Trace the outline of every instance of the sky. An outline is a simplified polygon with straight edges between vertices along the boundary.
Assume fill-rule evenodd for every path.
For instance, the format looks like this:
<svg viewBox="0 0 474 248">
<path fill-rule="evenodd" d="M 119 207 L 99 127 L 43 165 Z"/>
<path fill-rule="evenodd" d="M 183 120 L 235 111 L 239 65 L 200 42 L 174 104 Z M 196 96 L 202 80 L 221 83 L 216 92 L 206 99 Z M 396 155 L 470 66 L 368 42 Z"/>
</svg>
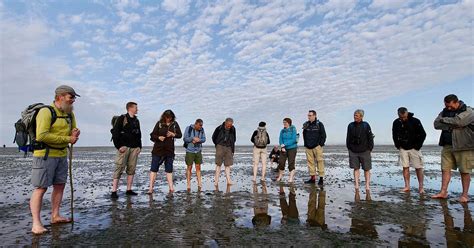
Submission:
<svg viewBox="0 0 474 248">
<path fill-rule="evenodd" d="M 110 146 L 111 116 L 125 113 L 125 104 L 130 100 L 138 103 L 144 145 L 152 145 L 148 135 L 164 110 L 172 108 L 182 129 L 201 117 L 208 137 L 228 117 L 233 117 L 237 131 L 237 145 L 250 145 L 250 137 L 260 121 L 266 121 L 272 144 L 277 142 L 283 118 L 290 117 L 300 132 L 309 109 L 316 110 L 327 131 L 327 144 L 344 144 L 347 126 L 353 119 L 354 109 L 365 109 L 365 119 L 372 127 L 376 144 L 392 144 L 391 129 L 398 107 L 405 106 L 421 120 L 428 135 L 425 144 L 437 144 L 439 132 L 433 129 L 433 120 L 442 109 L 444 96 L 453 93 L 469 105 L 474 105 L 474 0 L 415 1 L 399 0 L 238 1 L 195 1 L 181 0 L 149 1 L 36 1 L 2 0 L 0 4 L 0 143 L 13 147 L 14 125 L 24 107 L 37 102 L 52 103 L 56 86 L 63 84 L 71 85 L 82 96 L 74 103 L 78 126 L 82 131 L 78 146 Z"/>
</svg>

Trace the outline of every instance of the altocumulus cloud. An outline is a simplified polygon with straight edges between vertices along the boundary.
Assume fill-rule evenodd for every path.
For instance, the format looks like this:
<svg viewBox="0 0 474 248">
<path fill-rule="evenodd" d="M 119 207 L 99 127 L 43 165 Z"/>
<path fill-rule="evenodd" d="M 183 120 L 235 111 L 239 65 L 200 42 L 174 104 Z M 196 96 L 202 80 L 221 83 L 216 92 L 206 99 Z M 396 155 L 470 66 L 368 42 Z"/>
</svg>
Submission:
<svg viewBox="0 0 474 248">
<path fill-rule="evenodd" d="M 472 29 L 474 1 L 459 1 L 436 3 L 429 1 L 270 1 L 257 4 L 253 1 L 187 1 L 181 0 L 156 3 L 143 3 L 136 1 L 119 1 L 111 4 L 95 3 L 76 3 L 81 6 L 76 12 L 60 2 L 50 2 L 39 8 L 29 3 L 8 2 L 1 5 L 1 78 L 2 84 L 0 142 L 7 143 L 11 138 L 12 124 L 23 107 L 29 103 L 38 101 L 51 102 L 55 85 L 62 83 L 70 83 L 84 96 L 77 101 L 77 115 L 84 134 L 80 145 L 109 145 L 110 116 L 123 112 L 125 103 L 130 100 L 138 102 L 145 143 L 149 143 L 148 134 L 162 111 L 169 108 L 175 110 L 182 127 L 202 117 L 209 133 L 228 116 L 235 117 L 239 144 L 248 144 L 250 135 L 260 120 L 266 120 L 275 142 L 283 117 L 293 117 L 299 129 L 308 109 L 316 109 L 319 113 L 330 115 L 341 109 L 373 103 L 398 95 L 471 76 L 474 53 Z M 343 140 L 330 139 L 328 143 L 342 143 Z"/>
</svg>

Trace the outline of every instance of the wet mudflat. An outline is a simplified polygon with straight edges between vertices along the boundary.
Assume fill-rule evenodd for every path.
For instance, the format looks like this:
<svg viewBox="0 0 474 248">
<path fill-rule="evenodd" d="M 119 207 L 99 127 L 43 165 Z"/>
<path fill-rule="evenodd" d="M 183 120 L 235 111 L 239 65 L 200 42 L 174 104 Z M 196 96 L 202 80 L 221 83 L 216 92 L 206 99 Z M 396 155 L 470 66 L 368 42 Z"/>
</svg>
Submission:
<svg viewBox="0 0 474 248">
<path fill-rule="evenodd" d="M 58 245 L 106 245 L 135 246 L 150 245 L 173 246 L 291 246 L 300 247 L 323 246 L 419 246 L 474 247 L 474 226 L 472 218 L 474 203 L 461 204 L 456 201 L 462 189 L 458 172 L 453 173 L 449 200 L 433 200 L 428 197 L 438 191 L 441 183 L 440 171 L 439 146 L 426 147 L 422 150 L 425 160 L 425 181 L 426 195 L 417 194 L 417 181 L 412 170 L 412 193 L 400 193 L 403 183 L 401 169 L 397 164 L 397 151 L 389 146 L 378 146 L 373 153 L 372 190 L 368 193 L 363 188 L 358 194 L 353 189 L 352 172 L 348 167 L 347 151 L 344 147 L 330 146 L 325 148 L 326 178 L 324 187 L 304 185 L 303 180 L 307 179 L 307 169 L 304 151 L 300 147 L 297 159 L 296 184 L 278 183 L 270 181 L 275 175 L 269 167 L 266 181 L 252 185 L 251 147 L 237 147 L 232 174 L 235 184 L 226 188 L 223 172 L 218 190 L 213 186 L 214 164 L 213 148 L 204 148 L 203 187 L 201 192 L 197 192 L 197 182 L 193 177 L 191 193 L 186 191 L 184 151 L 178 148 L 175 164 L 176 193 L 169 195 L 162 168 L 160 170 L 154 195 L 146 195 L 149 165 L 151 160 L 150 149 L 145 149 L 139 159 L 134 189 L 141 194 L 130 197 L 125 196 L 125 177 L 122 178 L 119 199 L 114 201 L 109 198 L 115 148 L 75 148 L 74 159 L 75 224 L 47 226 L 50 232 L 41 236 L 35 236 L 30 233 L 31 219 L 28 203 L 32 188 L 30 184 L 31 157 L 25 158 L 14 149 L 0 149 L 0 178 L 3 183 L 0 193 L 0 238 L 2 246 L 17 245 Z M 49 222 L 51 188 L 45 196 L 42 219 L 45 224 Z M 64 215 L 69 215 L 70 185 L 67 185 L 61 210 Z M 471 186 L 471 200 L 474 191 Z"/>
</svg>

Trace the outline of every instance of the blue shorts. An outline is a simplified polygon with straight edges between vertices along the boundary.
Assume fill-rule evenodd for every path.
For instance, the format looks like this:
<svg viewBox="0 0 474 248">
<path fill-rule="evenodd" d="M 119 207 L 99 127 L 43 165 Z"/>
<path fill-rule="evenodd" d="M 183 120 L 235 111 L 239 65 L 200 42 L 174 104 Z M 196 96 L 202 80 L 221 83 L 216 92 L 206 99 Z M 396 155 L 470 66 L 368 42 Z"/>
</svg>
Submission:
<svg viewBox="0 0 474 248">
<path fill-rule="evenodd" d="M 150 171 L 154 172 L 158 172 L 159 168 L 164 161 L 165 164 L 165 172 L 168 173 L 172 173 L 173 171 L 173 166 L 174 156 L 162 156 L 152 155 L 151 167 Z"/>
</svg>

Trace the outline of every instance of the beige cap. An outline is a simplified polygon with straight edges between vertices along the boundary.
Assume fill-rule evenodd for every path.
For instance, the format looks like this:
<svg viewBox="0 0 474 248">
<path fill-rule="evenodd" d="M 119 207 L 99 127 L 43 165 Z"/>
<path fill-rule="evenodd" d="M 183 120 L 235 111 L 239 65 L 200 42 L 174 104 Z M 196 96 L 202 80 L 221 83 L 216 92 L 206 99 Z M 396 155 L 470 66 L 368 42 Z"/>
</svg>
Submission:
<svg viewBox="0 0 474 248">
<path fill-rule="evenodd" d="M 71 96 L 80 97 L 80 95 L 76 93 L 74 89 L 71 87 L 66 85 L 62 85 L 58 87 L 57 87 L 55 91 L 56 95 L 62 95 L 67 93 L 73 95 Z"/>
</svg>

